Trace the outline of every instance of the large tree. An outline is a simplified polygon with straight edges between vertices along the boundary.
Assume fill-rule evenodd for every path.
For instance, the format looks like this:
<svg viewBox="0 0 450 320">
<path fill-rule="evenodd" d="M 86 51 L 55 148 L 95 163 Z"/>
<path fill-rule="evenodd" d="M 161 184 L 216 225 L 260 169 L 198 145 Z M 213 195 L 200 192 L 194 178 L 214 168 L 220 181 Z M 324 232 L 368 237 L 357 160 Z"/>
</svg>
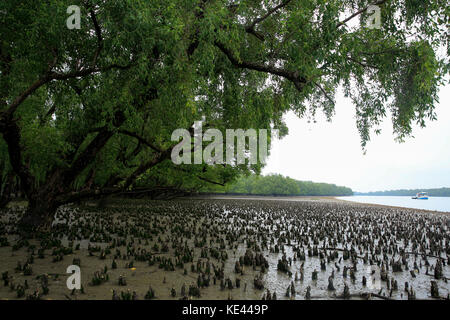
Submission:
<svg viewBox="0 0 450 320">
<path fill-rule="evenodd" d="M 411 126 L 414 121 L 425 127 L 425 120 L 435 118 L 434 108 L 438 90 L 448 72 L 448 7 L 445 0 L 375 1 L 381 12 L 380 28 L 366 27 L 371 2 L 360 0 L 283 0 L 272 1 L 250 0 L 157 0 L 27 1 L 5 0 L 0 3 L 0 67 L 1 77 L 0 100 L 0 149 L 10 165 L 4 167 L 15 175 L 30 205 L 22 221 L 22 228 L 37 227 L 48 228 L 57 206 L 81 199 L 130 189 L 149 179 L 158 184 L 208 183 L 224 184 L 242 171 L 258 171 L 261 166 L 199 165 L 176 166 L 169 161 L 172 148 L 171 133 L 177 128 L 191 129 L 194 122 L 204 116 L 206 125 L 223 131 L 227 128 L 278 128 L 283 136 L 287 131 L 281 115 L 292 109 L 300 116 L 313 115 L 320 109 L 331 118 L 334 108 L 334 94 L 340 86 L 353 100 L 357 110 L 357 124 L 364 147 L 371 133 L 390 110 L 397 138 L 402 139 L 411 133 Z M 75 4 L 81 8 L 81 29 L 70 29 L 66 27 L 67 7 Z"/>
</svg>

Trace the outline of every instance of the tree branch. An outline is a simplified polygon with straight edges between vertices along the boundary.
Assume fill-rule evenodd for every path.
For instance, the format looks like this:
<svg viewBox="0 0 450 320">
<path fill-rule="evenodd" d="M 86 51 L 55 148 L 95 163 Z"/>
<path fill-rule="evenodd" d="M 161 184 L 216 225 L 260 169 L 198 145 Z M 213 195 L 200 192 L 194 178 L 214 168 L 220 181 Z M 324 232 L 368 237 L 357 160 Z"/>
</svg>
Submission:
<svg viewBox="0 0 450 320">
<path fill-rule="evenodd" d="M 142 137 L 135 133 L 127 130 L 121 129 L 122 130 L 118 130 L 118 133 L 126 135 L 132 137 L 136 138 L 139 142 L 149 147 L 155 151 L 161 153 L 162 151 L 161 149 L 150 142 L 146 140 Z"/>
<path fill-rule="evenodd" d="M 317 86 L 322 92 L 329 101 L 330 99 L 330 102 L 334 105 L 335 102 L 334 101 L 325 90 L 321 85 L 316 82 L 313 82 L 315 86 Z"/>
<path fill-rule="evenodd" d="M 357 16 L 367 11 L 370 6 L 373 5 L 379 5 L 383 4 L 388 1 L 386 0 L 380 0 L 376 2 L 375 2 L 356 12 L 347 18 L 337 24 L 336 28 L 338 28 L 345 24 L 352 19 Z"/>
<path fill-rule="evenodd" d="M 114 134 L 112 131 L 106 130 L 101 132 L 97 135 L 80 155 L 72 164 L 68 170 L 64 173 L 64 179 L 65 185 L 71 184 L 75 179 L 77 175 L 81 172 L 89 165 L 91 160 L 97 155 L 106 144 L 109 140 Z"/>
<path fill-rule="evenodd" d="M 197 178 L 203 181 L 213 184 L 223 186 L 225 186 L 225 182 L 223 183 L 217 182 L 201 176 L 200 175 L 196 175 Z M 186 173 L 192 173 L 187 170 L 183 168 L 179 167 L 175 167 L 179 170 Z M 207 168 L 203 169 L 206 170 L 206 169 Z"/>
<path fill-rule="evenodd" d="M 94 67 L 84 69 L 62 74 L 53 72 L 50 72 L 34 82 L 32 85 L 23 92 L 9 105 L 7 110 L 3 112 L 2 116 L 8 119 L 10 119 L 21 103 L 39 88 L 53 80 L 66 80 L 68 79 L 86 76 L 96 72 L 105 72 L 114 69 L 119 69 L 123 70 L 132 67 L 132 62 L 128 65 L 124 66 L 113 64 L 109 66 L 102 69 Z"/>
<path fill-rule="evenodd" d="M 232 64 L 239 68 L 243 68 L 267 73 L 283 77 L 291 81 L 299 91 L 302 91 L 304 86 L 307 82 L 305 78 L 299 76 L 298 72 L 289 71 L 284 69 L 279 68 L 256 63 L 248 61 L 240 61 L 234 56 L 232 52 L 221 43 L 215 40 L 215 45 L 226 55 Z"/>
<path fill-rule="evenodd" d="M 1 117 L 3 117 L 6 119 L 10 119 L 20 104 L 30 95 L 43 85 L 49 82 L 51 79 L 49 75 L 47 75 L 37 80 L 29 87 L 23 92 L 9 105 L 8 109 L 1 114 Z"/>
<path fill-rule="evenodd" d="M 198 37 L 199 33 L 199 29 L 197 26 L 191 40 L 191 42 L 187 49 L 187 54 L 189 58 L 190 58 L 198 47 L 199 43 L 200 43 Z M 204 0 L 199 3 L 198 10 L 195 11 L 195 16 L 200 22 L 204 17 L 204 11 L 207 0 Z"/>
<path fill-rule="evenodd" d="M 78 174 L 82 172 L 90 163 L 103 148 L 115 133 L 116 131 L 110 130 L 105 126 L 81 153 L 72 163 L 68 169 L 64 171 L 64 185 L 70 185 L 74 181 Z M 122 111 L 119 110 L 114 113 L 113 125 L 118 128 L 124 123 L 126 119 Z"/>
<path fill-rule="evenodd" d="M 217 182 L 201 176 L 197 176 L 197 178 L 206 182 L 217 185 L 224 186 L 225 186 L 225 183 L 223 183 Z"/>
<path fill-rule="evenodd" d="M 149 161 L 142 163 L 125 181 L 124 185 L 124 189 L 126 189 L 133 184 L 140 175 L 144 173 L 149 169 L 157 165 L 163 161 L 169 158 L 170 158 L 171 152 L 173 148 L 175 145 L 173 146 L 168 148 Z"/>
<path fill-rule="evenodd" d="M 291 0 L 285 0 L 285 1 L 274 7 L 268 10 L 267 13 L 262 16 L 257 18 L 249 25 L 245 27 L 246 32 L 247 32 L 253 35 L 259 39 L 259 40 L 264 41 L 264 35 L 263 35 L 255 30 L 255 28 L 256 24 L 260 23 L 271 15 L 276 11 L 286 6 Z"/>
<path fill-rule="evenodd" d="M 347 56 L 347 59 L 358 64 L 363 67 L 368 68 L 370 68 L 378 70 L 380 69 L 376 66 L 368 64 L 364 62 L 362 62 L 349 56 Z"/>
<path fill-rule="evenodd" d="M 97 61 L 97 59 L 103 47 L 103 41 L 101 29 L 97 20 L 94 10 L 92 8 L 89 10 L 91 18 L 93 22 L 95 31 L 97 38 L 97 43 L 98 43 L 96 52 L 95 53 L 92 65 L 95 66 Z"/>
</svg>

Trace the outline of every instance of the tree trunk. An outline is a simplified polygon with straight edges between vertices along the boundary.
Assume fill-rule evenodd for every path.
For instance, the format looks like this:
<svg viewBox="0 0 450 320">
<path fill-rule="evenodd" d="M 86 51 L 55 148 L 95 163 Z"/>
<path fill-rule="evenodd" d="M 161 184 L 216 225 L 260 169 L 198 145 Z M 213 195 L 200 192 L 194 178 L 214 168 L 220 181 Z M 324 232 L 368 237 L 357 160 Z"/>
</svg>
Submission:
<svg viewBox="0 0 450 320">
<path fill-rule="evenodd" d="M 39 197 L 34 197 L 29 200 L 28 206 L 26 211 L 20 222 L 19 226 L 20 232 L 26 235 L 32 235 L 38 232 L 48 232 L 51 228 L 57 208 L 59 207 L 59 205 L 52 196 L 41 196 Z"/>
<path fill-rule="evenodd" d="M 1 194 L 0 197 L 0 209 L 6 208 L 6 207 L 10 201 L 11 199 L 11 197 L 10 196 L 5 194 Z"/>
<path fill-rule="evenodd" d="M 11 172 L 7 177 L 7 182 L 6 180 L 3 190 L 1 187 L 2 180 L 0 176 L 0 209 L 5 208 L 9 202 L 10 202 L 12 197 L 11 197 L 13 186 L 14 176 Z"/>
</svg>

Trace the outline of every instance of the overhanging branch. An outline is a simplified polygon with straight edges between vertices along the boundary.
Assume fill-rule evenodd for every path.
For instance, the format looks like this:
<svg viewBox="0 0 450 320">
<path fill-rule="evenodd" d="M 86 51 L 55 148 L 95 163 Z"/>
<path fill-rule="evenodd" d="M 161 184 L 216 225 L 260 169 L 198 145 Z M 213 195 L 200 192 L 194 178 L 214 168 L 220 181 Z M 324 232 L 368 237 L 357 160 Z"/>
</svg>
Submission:
<svg viewBox="0 0 450 320">
<path fill-rule="evenodd" d="M 7 110 L 0 115 L 3 117 L 9 119 L 14 113 L 23 101 L 25 100 L 38 89 L 42 86 L 48 83 L 53 80 L 68 80 L 68 79 L 86 76 L 96 72 L 105 72 L 114 69 L 119 69 L 123 70 L 131 67 L 132 63 L 128 64 L 130 65 L 122 66 L 114 64 L 104 68 L 93 67 L 62 74 L 60 73 L 51 72 L 45 75 L 37 80 L 29 87 L 23 92 L 9 105 Z"/>
<path fill-rule="evenodd" d="M 241 61 L 236 58 L 232 52 L 219 41 L 215 41 L 215 45 L 223 52 L 234 66 L 241 68 L 263 72 L 279 76 L 291 81 L 299 91 L 302 91 L 304 86 L 307 82 L 305 78 L 300 76 L 297 71 L 295 72 L 275 67 L 257 63 L 249 61 Z"/>
<path fill-rule="evenodd" d="M 325 90 L 321 85 L 316 82 L 313 82 L 315 86 L 319 88 L 326 98 L 334 105 L 335 102 L 334 101 Z"/>
</svg>

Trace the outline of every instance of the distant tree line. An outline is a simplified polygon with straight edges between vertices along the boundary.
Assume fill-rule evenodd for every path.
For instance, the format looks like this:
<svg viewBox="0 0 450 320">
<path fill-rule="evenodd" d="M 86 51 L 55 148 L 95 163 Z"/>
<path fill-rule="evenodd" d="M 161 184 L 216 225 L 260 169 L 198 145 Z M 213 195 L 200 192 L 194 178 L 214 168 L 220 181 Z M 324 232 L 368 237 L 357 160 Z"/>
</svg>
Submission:
<svg viewBox="0 0 450 320">
<path fill-rule="evenodd" d="M 242 194 L 265 195 L 281 195 L 304 196 L 342 196 L 353 195 L 353 191 L 349 188 L 325 183 L 317 183 L 309 181 L 300 181 L 277 174 L 271 174 L 273 175 L 261 176 L 255 175 L 243 176 L 237 179 L 237 181 L 222 188 L 218 187 L 206 191 L 212 192 Z"/>
<path fill-rule="evenodd" d="M 443 197 L 450 197 L 450 188 L 448 188 L 442 187 L 444 188 L 424 189 L 403 189 L 397 190 L 379 191 L 364 193 L 355 193 L 355 195 L 381 196 L 411 196 L 416 194 L 420 192 L 426 192 L 430 195 L 428 196 Z"/>
</svg>

